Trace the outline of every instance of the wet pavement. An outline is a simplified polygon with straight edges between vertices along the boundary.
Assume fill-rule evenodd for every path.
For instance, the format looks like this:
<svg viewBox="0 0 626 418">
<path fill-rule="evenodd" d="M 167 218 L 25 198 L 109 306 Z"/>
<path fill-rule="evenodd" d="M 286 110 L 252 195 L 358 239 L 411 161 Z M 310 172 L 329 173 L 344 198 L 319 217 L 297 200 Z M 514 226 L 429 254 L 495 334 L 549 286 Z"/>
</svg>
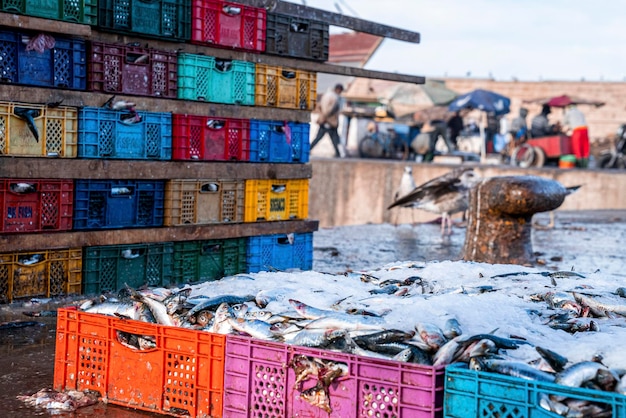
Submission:
<svg viewBox="0 0 626 418">
<path fill-rule="evenodd" d="M 322 229 L 314 234 L 314 258 L 313 269 L 321 272 L 342 273 L 348 270 L 368 270 L 399 261 L 461 260 L 466 230 L 457 226 L 451 236 L 441 237 L 439 223 L 433 222 L 414 225 L 361 225 Z M 33 321 L 37 323 L 21 328 L 0 328 L 0 415 L 6 418 L 26 418 L 48 416 L 49 412 L 32 409 L 16 399 L 16 395 L 30 395 L 41 389 L 52 387 L 54 368 L 54 350 L 56 321 L 54 317 L 27 317 L 23 312 L 52 309 L 72 303 L 69 299 L 52 301 L 48 304 L 33 304 L 27 301 L 0 306 L 0 323 L 15 321 Z M 623 246 L 626 241 L 626 211 L 578 211 L 574 212 L 556 211 L 554 228 L 546 229 L 539 227 L 533 229 L 532 238 L 536 264 L 552 270 L 575 270 L 581 272 L 602 271 L 620 276 L 625 275 L 626 255 Z M 84 418 L 89 417 L 123 418 L 155 417 L 160 415 L 109 405 L 98 404 L 70 413 L 54 415 L 60 417 Z M 533 219 L 541 225 L 549 224 L 548 213 L 537 214 Z"/>
</svg>

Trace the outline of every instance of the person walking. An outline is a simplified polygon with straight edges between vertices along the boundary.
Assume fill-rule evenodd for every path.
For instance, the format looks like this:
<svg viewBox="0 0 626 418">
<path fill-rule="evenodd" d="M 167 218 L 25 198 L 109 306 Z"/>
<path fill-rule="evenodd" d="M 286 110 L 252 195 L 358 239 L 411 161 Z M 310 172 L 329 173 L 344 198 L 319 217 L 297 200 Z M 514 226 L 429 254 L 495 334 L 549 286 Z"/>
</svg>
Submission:
<svg viewBox="0 0 626 418">
<path fill-rule="evenodd" d="M 588 162 L 590 153 L 590 146 L 586 121 L 584 114 L 573 103 L 568 105 L 563 120 L 563 129 L 567 134 L 571 135 L 572 150 L 577 160 L 579 166 L 584 168 L 588 166 Z"/>
<path fill-rule="evenodd" d="M 339 115 L 342 103 L 340 96 L 344 89 L 342 84 L 337 84 L 334 89 L 330 90 L 323 94 L 318 104 L 318 117 L 317 121 L 318 127 L 318 132 L 310 147 L 311 151 L 327 133 L 328 134 L 335 150 L 335 156 L 341 158 L 345 157 L 345 151 L 341 143 L 339 135 L 337 131 L 339 119 Z"/>
<path fill-rule="evenodd" d="M 449 119 L 447 123 L 448 133 L 448 141 L 446 141 L 448 146 L 452 145 L 454 147 L 449 151 L 452 152 L 458 148 L 458 137 L 463 129 L 464 125 L 463 119 L 460 113 L 460 111 L 456 111 L 454 115 Z"/>
</svg>

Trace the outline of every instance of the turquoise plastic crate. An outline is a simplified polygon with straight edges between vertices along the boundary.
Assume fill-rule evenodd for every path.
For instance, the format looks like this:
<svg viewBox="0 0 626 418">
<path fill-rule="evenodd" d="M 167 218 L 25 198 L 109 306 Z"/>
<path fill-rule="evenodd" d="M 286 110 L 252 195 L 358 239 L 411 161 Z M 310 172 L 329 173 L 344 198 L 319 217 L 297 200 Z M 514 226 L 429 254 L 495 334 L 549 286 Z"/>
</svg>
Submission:
<svg viewBox="0 0 626 418">
<path fill-rule="evenodd" d="M 558 418 L 563 416 L 547 410 L 540 406 L 540 399 L 547 395 L 557 395 L 569 398 L 589 401 L 604 404 L 612 414 L 612 418 L 626 418 L 626 396 L 615 393 L 579 388 L 573 388 L 551 383 L 537 382 L 499 374 L 470 370 L 463 364 L 454 364 L 446 367 L 446 373 L 444 395 L 444 418 L 490 417 L 531 418 Z"/>
<path fill-rule="evenodd" d="M 0 3 L 0 11 L 10 13 L 14 13 L 76 23 L 82 24 L 93 25 L 97 24 L 97 4 L 98 0 L 2 0 Z"/>
<path fill-rule="evenodd" d="M 235 60 L 220 60 L 213 57 L 194 54 L 182 53 L 178 57 L 178 98 L 181 99 L 229 104 L 248 105 L 255 105 L 255 63 Z"/>
<path fill-rule="evenodd" d="M 293 242 L 289 242 L 288 234 L 276 234 L 270 235 L 249 237 L 247 247 L 247 266 L 248 272 L 270 271 L 275 269 L 280 270 L 294 269 L 311 270 L 313 262 L 313 233 L 293 233 Z"/>
<path fill-rule="evenodd" d="M 78 156 L 85 158 L 138 159 L 159 160 L 170 160 L 172 155 L 172 118 L 171 113 L 146 112 L 136 112 L 142 120 L 131 124 L 127 122 L 133 115 L 129 112 L 123 112 L 91 107 L 80 108 L 78 115 Z"/>
<path fill-rule="evenodd" d="M 246 272 L 246 238 L 232 238 L 232 239 L 176 242 L 174 246 L 174 260 L 173 275 L 175 283 L 191 283 L 217 280 L 227 276 Z"/>
</svg>

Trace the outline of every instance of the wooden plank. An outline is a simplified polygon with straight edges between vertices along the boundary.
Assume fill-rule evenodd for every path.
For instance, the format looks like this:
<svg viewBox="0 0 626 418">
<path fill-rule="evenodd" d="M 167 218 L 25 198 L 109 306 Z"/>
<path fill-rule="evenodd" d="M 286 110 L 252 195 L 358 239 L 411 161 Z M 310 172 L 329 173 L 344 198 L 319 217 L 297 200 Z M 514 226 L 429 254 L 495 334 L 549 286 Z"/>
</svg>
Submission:
<svg viewBox="0 0 626 418">
<path fill-rule="evenodd" d="M 87 246 L 114 245 L 199 240 L 236 238 L 262 235 L 313 232 L 318 230 L 319 222 L 315 220 L 307 220 L 299 221 L 293 220 L 291 221 L 280 221 L 228 224 L 195 225 L 187 226 L 138 229 L 128 229 L 89 231 L 79 231 L 29 234 L 6 234 L 0 235 L 0 252 L 4 253 L 8 252 L 35 251 L 52 249 L 75 248 Z"/>
<path fill-rule="evenodd" d="M 31 158 L 3 156 L 0 160 L 0 177 L 6 178 L 85 179 L 141 179 L 152 180 L 213 178 L 238 180 L 247 179 L 295 179 L 312 178 L 312 168 L 310 164 L 288 164 L 237 162 L 151 161 L 129 160 L 83 159 Z"/>
<path fill-rule="evenodd" d="M 415 32 L 393 27 L 374 22 L 302 5 L 294 3 L 276 0 L 238 0 L 238 3 L 265 8 L 268 12 L 282 13 L 292 16 L 326 22 L 331 25 L 352 29 L 356 31 L 368 33 L 375 35 L 407 42 L 416 43 L 420 43 L 420 34 Z M 380 8 L 386 7 L 384 3 L 381 3 Z M 401 13 L 400 9 L 397 13 Z"/>
<path fill-rule="evenodd" d="M 6 13 L 0 11 L 0 26 L 6 26 L 18 29 L 42 31 L 74 36 L 87 37 L 91 37 L 91 28 L 89 25 L 79 24 L 56 20 Z"/>
<path fill-rule="evenodd" d="M 156 112 L 166 112 L 195 115 L 235 118 L 271 120 L 286 120 L 304 123 L 310 122 L 310 111 L 306 110 L 285 109 L 269 107 L 229 105 L 215 103 L 125 95 L 120 93 L 117 98 L 130 100 L 136 104 L 136 110 Z M 58 89 L 54 88 L 38 87 L 6 84 L 0 86 L 0 100 L 30 103 L 49 103 L 60 102 L 66 106 L 74 106 L 78 107 L 87 106 L 100 107 L 114 94 L 108 93 L 90 92 Z"/>
<path fill-rule="evenodd" d="M 293 58 L 240 51 L 229 49 L 214 48 L 207 46 L 191 44 L 183 44 L 160 40 L 151 40 L 146 43 L 150 47 L 166 51 L 175 51 L 196 54 L 203 54 L 223 59 L 237 60 L 277 66 L 289 67 L 314 72 L 385 80 L 418 84 L 425 84 L 425 76 L 390 73 L 380 71 L 368 70 L 362 68 L 330 64 Z M 100 41 L 110 43 L 125 44 L 136 41 L 134 37 L 106 32 L 98 33 L 93 32 L 93 37 Z"/>
</svg>

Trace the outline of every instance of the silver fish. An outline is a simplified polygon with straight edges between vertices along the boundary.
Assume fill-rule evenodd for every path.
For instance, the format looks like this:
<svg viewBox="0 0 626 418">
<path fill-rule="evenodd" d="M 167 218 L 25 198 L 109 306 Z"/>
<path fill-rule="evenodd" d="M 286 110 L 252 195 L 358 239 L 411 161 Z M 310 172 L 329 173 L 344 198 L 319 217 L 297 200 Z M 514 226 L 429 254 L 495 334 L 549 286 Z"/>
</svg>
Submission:
<svg viewBox="0 0 626 418">
<path fill-rule="evenodd" d="M 445 323 L 443 329 L 443 334 L 447 339 L 451 339 L 456 337 L 462 334 L 462 330 L 460 324 L 456 318 L 449 318 Z"/>
<path fill-rule="evenodd" d="M 340 313 L 336 313 L 336 314 L 316 319 L 306 325 L 306 329 L 335 329 L 360 330 L 380 330 L 384 329 L 385 322 L 381 318 L 362 316 L 357 316 Z"/>
<path fill-rule="evenodd" d="M 266 340 L 274 340 L 274 334 L 270 330 L 270 324 L 259 320 L 247 320 L 239 318 L 228 317 L 226 321 L 234 329 L 238 331 L 243 332 L 251 336 L 251 337 Z"/>
<path fill-rule="evenodd" d="M 588 297 L 579 293 L 573 292 L 572 293 L 574 297 L 577 302 L 584 306 L 589 307 L 593 314 L 598 317 L 604 317 L 609 316 L 608 313 L 616 314 L 622 316 L 626 316 L 626 304 L 612 304 L 607 301 L 602 301 L 595 298 Z"/>
<path fill-rule="evenodd" d="M 554 382 L 555 378 L 553 375 L 536 369 L 528 364 L 516 361 L 497 359 L 489 359 L 485 358 L 475 357 L 470 360 L 470 368 L 476 370 L 484 370 L 512 376 L 527 380 L 533 380 L 547 382 Z"/>
<path fill-rule="evenodd" d="M 308 347 L 324 347 L 331 343 L 334 339 L 342 338 L 347 334 L 347 330 L 331 329 L 318 329 L 316 330 L 303 330 L 283 336 L 285 342 L 290 344 Z"/>
<path fill-rule="evenodd" d="M 432 351 L 436 351 L 448 341 L 439 327 L 431 323 L 418 322 L 415 326 L 417 333 L 422 340 Z"/>
<path fill-rule="evenodd" d="M 146 305 L 156 320 L 158 324 L 170 326 L 175 326 L 179 323 L 176 321 L 168 314 L 166 306 L 163 303 L 153 299 L 138 292 L 131 289 L 131 294 L 134 299 L 139 301 Z"/>
<path fill-rule="evenodd" d="M 114 302 L 104 301 L 106 302 L 99 303 L 85 309 L 84 312 L 93 313 L 126 318 L 136 320 L 143 320 L 144 316 L 143 312 L 144 306 L 139 302 Z"/>
</svg>

